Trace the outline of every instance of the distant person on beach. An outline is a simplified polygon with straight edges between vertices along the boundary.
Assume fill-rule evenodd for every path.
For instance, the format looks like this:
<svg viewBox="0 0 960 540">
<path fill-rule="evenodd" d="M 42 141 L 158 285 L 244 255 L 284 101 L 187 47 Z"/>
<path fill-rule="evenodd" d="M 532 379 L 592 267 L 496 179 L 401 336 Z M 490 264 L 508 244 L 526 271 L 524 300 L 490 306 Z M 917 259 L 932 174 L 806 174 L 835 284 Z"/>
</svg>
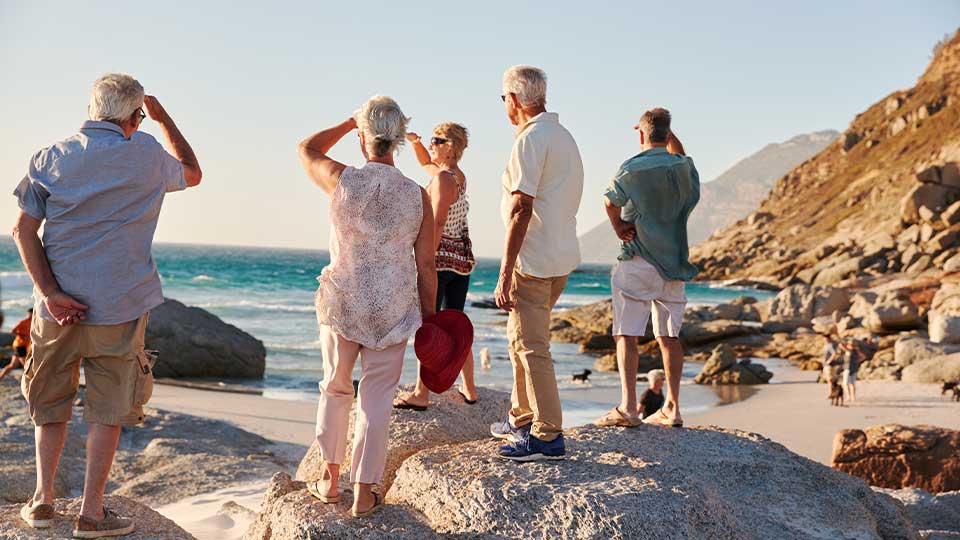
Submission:
<svg viewBox="0 0 960 540">
<path fill-rule="evenodd" d="M 646 418 L 658 412 L 664 404 L 665 400 L 663 393 L 663 387 L 666 376 L 664 370 L 659 369 L 655 369 L 648 372 L 647 376 L 647 380 L 650 387 L 642 393 L 639 399 L 638 413 L 641 418 Z"/>
<path fill-rule="evenodd" d="M 149 311 L 163 302 L 160 277 L 150 250 L 165 194 L 200 184 L 202 174 L 196 156 L 166 110 L 154 96 L 145 96 L 140 82 L 125 74 L 106 74 L 95 81 L 88 109 L 89 121 L 84 122 L 78 133 L 32 156 L 27 174 L 14 191 L 21 210 L 12 234 L 34 286 L 36 318 L 33 324 L 33 350 L 20 383 L 36 428 L 37 491 L 21 510 L 21 516 L 31 527 L 50 527 L 54 518 L 54 480 L 78 386 L 81 361 L 84 369 L 86 389 L 83 417 L 88 424 L 87 462 L 82 504 L 74 525 L 74 537 L 93 538 L 126 534 L 134 531 L 134 523 L 103 507 L 103 496 L 122 427 L 143 422 L 143 407 L 152 393 L 152 357 L 144 352 L 144 337 Z M 172 156 L 151 135 L 138 131 L 148 114 L 163 132 Z M 37 233 L 42 223 L 44 227 L 42 242 Z"/>
<path fill-rule="evenodd" d="M 858 342 L 853 338 L 848 338 L 843 340 L 841 344 L 842 366 L 842 382 L 845 394 L 851 403 L 856 402 L 856 380 L 862 358 L 862 354 Z"/>
<path fill-rule="evenodd" d="M 315 299 L 323 361 L 324 377 L 320 384 L 316 431 L 322 462 L 322 478 L 307 483 L 310 493 L 324 503 L 339 502 L 338 480 L 346 449 L 349 417 L 355 396 L 351 375 L 359 355 L 362 369 L 357 390 L 357 407 L 350 480 L 355 485 L 352 516 L 365 517 L 382 505 L 382 496 L 372 490 L 382 479 L 387 453 L 392 400 L 401 374 L 407 341 L 421 326 L 421 321 L 434 315 L 437 290 L 433 215 L 427 192 L 396 169 L 393 156 L 404 140 L 408 119 L 390 97 L 376 96 L 367 101 L 351 118 L 306 138 L 299 146 L 299 158 L 310 179 L 330 197 L 330 263 L 322 270 Z M 358 168 L 337 162 L 328 156 L 331 147 L 356 128 L 365 165 Z"/>
<path fill-rule="evenodd" d="M 464 311 L 471 274 L 477 264 L 472 249 L 467 218 L 469 207 L 466 176 L 458 164 L 468 143 L 468 130 L 461 125 L 454 123 L 443 123 L 434 128 L 429 144 L 429 149 L 423 145 L 420 137 L 414 133 L 407 133 L 407 139 L 412 143 L 418 162 L 433 177 L 427 189 L 434 215 L 436 252 L 435 259 L 438 280 L 436 304 L 436 310 L 449 309 Z M 395 408 L 424 411 L 429 403 L 429 390 L 418 376 L 414 393 L 398 397 L 394 404 Z M 462 380 L 458 393 L 467 404 L 475 404 L 478 396 L 474 380 L 474 361 L 472 350 L 461 372 Z"/>
<path fill-rule="evenodd" d="M 32 307 L 27 310 L 27 316 L 22 320 L 13 328 L 12 333 L 14 335 L 13 348 L 13 354 L 9 363 L 0 373 L 0 380 L 4 379 L 13 369 L 23 366 L 30 351 L 30 329 L 34 311 Z"/>
<path fill-rule="evenodd" d="M 834 379 L 837 368 L 841 363 L 841 352 L 839 346 L 839 340 L 837 327 L 833 324 L 827 331 L 824 336 L 825 341 L 822 366 L 822 378 L 824 382 L 828 383 L 828 397 L 830 397 L 832 392 L 832 388 L 830 388 L 830 382 Z"/>
<path fill-rule="evenodd" d="M 513 66 L 504 73 L 502 98 L 509 121 L 517 127 L 510 158 L 503 174 L 501 212 L 506 228 L 505 250 L 495 293 L 496 305 L 509 313 L 507 332 L 509 353 L 514 372 L 511 408 L 506 419 L 491 426 L 491 435 L 513 442 L 500 449 L 499 457 L 519 461 L 565 458 L 565 446 L 562 431 L 562 411 L 550 348 L 550 320 L 552 310 L 565 287 L 569 275 L 581 262 L 576 229 L 576 215 L 583 191 L 583 168 L 577 144 L 569 132 L 560 124 L 558 114 L 546 111 L 546 74 L 536 67 Z"/>
<path fill-rule="evenodd" d="M 643 336 L 652 314 L 653 332 L 659 344 L 663 358 L 668 392 L 664 405 L 655 413 L 643 419 L 644 423 L 678 427 L 683 425 L 679 401 L 683 359 L 683 348 L 678 338 L 686 304 L 685 283 L 694 277 L 699 270 L 688 261 L 687 220 L 700 198 L 699 173 L 671 129 L 671 115 L 666 109 L 656 108 L 644 112 L 635 128 L 639 133 L 641 152 L 621 165 L 605 192 L 605 207 L 610 222 L 621 242 L 621 252 L 610 276 L 613 311 L 612 333 L 616 341 L 618 368 L 621 380 L 621 403 L 595 422 L 602 426 L 636 426 L 641 420 L 637 415 L 636 386 L 638 358 L 638 336 Z"/>
</svg>

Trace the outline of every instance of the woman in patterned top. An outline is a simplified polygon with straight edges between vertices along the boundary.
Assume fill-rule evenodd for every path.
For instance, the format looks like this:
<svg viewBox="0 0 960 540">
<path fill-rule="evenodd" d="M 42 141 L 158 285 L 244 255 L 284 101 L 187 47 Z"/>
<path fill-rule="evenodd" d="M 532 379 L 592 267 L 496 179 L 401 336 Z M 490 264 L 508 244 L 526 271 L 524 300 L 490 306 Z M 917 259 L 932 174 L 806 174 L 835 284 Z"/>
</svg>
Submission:
<svg viewBox="0 0 960 540">
<path fill-rule="evenodd" d="M 382 480 L 387 454 L 391 401 L 401 374 L 406 343 L 421 325 L 421 318 L 433 316 L 436 294 L 435 252 L 433 215 L 426 191 L 394 167 L 394 153 L 404 140 L 408 120 L 394 101 L 388 97 L 376 96 L 363 105 L 354 117 L 303 140 L 299 149 L 301 162 L 312 181 L 330 196 L 330 263 L 322 271 L 315 299 L 320 336 L 324 373 L 318 405 L 316 436 L 322 460 L 321 478 L 306 483 L 309 493 L 325 503 L 338 503 L 338 471 L 345 458 L 350 410 L 355 399 L 351 375 L 358 355 L 363 366 L 359 382 L 350 479 L 354 486 L 352 516 L 361 517 L 371 514 L 383 501 L 371 488 Z M 360 148 L 367 162 L 360 168 L 344 165 L 327 156 L 332 146 L 356 128 L 359 132 Z"/>
<path fill-rule="evenodd" d="M 428 147 L 424 147 L 419 136 L 414 133 L 407 134 L 407 138 L 412 144 L 419 162 L 432 178 L 427 190 L 435 218 L 436 261 L 438 284 L 436 303 L 436 310 L 447 309 L 464 310 L 471 273 L 476 265 L 468 230 L 467 219 L 469 204 L 466 188 L 466 178 L 458 164 L 468 143 L 468 133 L 466 128 L 457 123 L 442 123 L 435 128 Z M 418 378 L 414 393 L 398 397 L 393 407 L 421 411 L 426 409 L 429 401 L 429 391 Z M 477 399 L 477 392 L 474 380 L 474 364 L 472 350 L 462 370 L 462 383 L 457 390 L 467 404 L 474 404 Z"/>
</svg>

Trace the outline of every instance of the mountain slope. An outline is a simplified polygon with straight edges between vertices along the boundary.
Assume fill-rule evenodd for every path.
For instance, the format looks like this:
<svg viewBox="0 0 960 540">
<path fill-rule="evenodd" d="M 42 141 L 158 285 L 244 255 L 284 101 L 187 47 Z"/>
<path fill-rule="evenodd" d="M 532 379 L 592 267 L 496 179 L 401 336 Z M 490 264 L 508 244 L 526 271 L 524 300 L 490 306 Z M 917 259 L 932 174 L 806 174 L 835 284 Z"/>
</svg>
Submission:
<svg viewBox="0 0 960 540">
<path fill-rule="evenodd" d="M 776 282 L 782 285 L 794 282 L 828 284 L 859 273 L 919 272 L 942 262 L 957 249 L 960 229 L 954 204 L 960 197 L 960 178 L 955 163 L 960 161 L 960 33 L 943 45 L 913 88 L 894 92 L 857 116 L 842 137 L 818 154 L 783 176 L 755 213 L 720 232 L 691 251 L 692 261 L 704 270 L 698 279 L 752 278 Z"/>
<path fill-rule="evenodd" d="M 701 201 L 691 216 L 688 225 L 689 240 L 691 245 L 702 242 L 714 232 L 748 215 L 768 194 L 778 178 L 802 162 L 819 152 L 840 134 L 836 131 L 827 130 L 796 136 L 782 143 L 772 143 L 738 162 L 711 182 L 702 183 Z M 581 236 L 580 245 L 584 261 L 610 263 L 619 251 L 619 242 L 608 223 L 604 221 Z"/>
</svg>

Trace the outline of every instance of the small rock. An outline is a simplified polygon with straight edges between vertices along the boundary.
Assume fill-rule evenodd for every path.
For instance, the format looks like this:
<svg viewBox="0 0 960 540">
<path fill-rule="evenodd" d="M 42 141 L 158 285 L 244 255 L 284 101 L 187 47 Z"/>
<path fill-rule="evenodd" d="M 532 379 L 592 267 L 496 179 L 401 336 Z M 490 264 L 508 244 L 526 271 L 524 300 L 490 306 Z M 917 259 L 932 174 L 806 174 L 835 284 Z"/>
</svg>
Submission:
<svg viewBox="0 0 960 540">
<path fill-rule="evenodd" d="M 941 214 L 940 217 L 943 223 L 948 227 L 949 227 L 960 222 L 960 200 L 948 206 Z"/>
</svg>

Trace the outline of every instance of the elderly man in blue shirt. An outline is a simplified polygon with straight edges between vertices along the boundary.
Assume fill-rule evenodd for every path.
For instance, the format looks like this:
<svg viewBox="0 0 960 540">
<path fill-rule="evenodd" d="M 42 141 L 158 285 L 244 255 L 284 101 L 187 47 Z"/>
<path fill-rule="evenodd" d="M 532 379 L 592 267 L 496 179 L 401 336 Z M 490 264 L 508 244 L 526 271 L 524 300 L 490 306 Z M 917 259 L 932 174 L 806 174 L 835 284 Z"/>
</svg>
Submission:
<svg viewBox="0 0 960 540">
<path fill-rule="evenodd" d="M 685 284 L 699 272 L 688 260 L 687 220 L 700 198 L 699 176 L 691 158 L 685 156 L 682 146 L 671 130 L 671 115 L 666 109 L 657 108 L 644 112 L 636 128 L 640 133 L 641 152 L 622 164 L 605 192 L 605 205 L 610 222 L 621 241 L 621 251 L 611 277 L 613 308 L 613 333 L 617 346 L 617 357 L 622 389 L 621 403 L 595 422 L 602 426 L 635 426 L 641 422 L 637 408 L 636 379 L 638 360 L 638 336 L 644 335 L 652 314 L 653 331 L 663 355 L 668 392 L 665 404 L 658 411 L 643 419 L 644 423 L 680 427 L 683 423 L 678 402 L 684 350 L 678 339 L 686 304 Z"/>
<path fill-rule="evenodd" d="M 94 82 L 87 120 L 76 134 L 36 153 L 30 161 L 28 172 L 14 192 L 21 210 L 12 234 L 34 286 L 35 313 L 31 331 L 33 350 L 26 362 L 20 386 L 36 429 L 37 481 L 35 493 L 21 510 L 21 518 L 32 527 L 43 528 L 54 524 L 54 480 L 77 390 L 81 361 L 84 369 L 86 392 L 83 417 L 88 424 L 87 461 L 83 501 L 72 532 L 77 539 L 129 534 L 135 524 L 103 507 L 103 495 L 122 427 L 143 422 L 143 406 L 151 395 L 153 356 L 144 351 L 144 336 L 149 311 L 163 302 L 160 278 L 150 249 L 165 194 L 198 185 L 202 174 L 195 154 L 157 98 L 145 95 L 141 83 L 126 74 L 106 74 Z M 173 155 L 168 154 L 155 138 L 138 130 L 147 115 L 161 127 Z M 37 233 L 44 222 L 43 240 Z"/>
</svg>

